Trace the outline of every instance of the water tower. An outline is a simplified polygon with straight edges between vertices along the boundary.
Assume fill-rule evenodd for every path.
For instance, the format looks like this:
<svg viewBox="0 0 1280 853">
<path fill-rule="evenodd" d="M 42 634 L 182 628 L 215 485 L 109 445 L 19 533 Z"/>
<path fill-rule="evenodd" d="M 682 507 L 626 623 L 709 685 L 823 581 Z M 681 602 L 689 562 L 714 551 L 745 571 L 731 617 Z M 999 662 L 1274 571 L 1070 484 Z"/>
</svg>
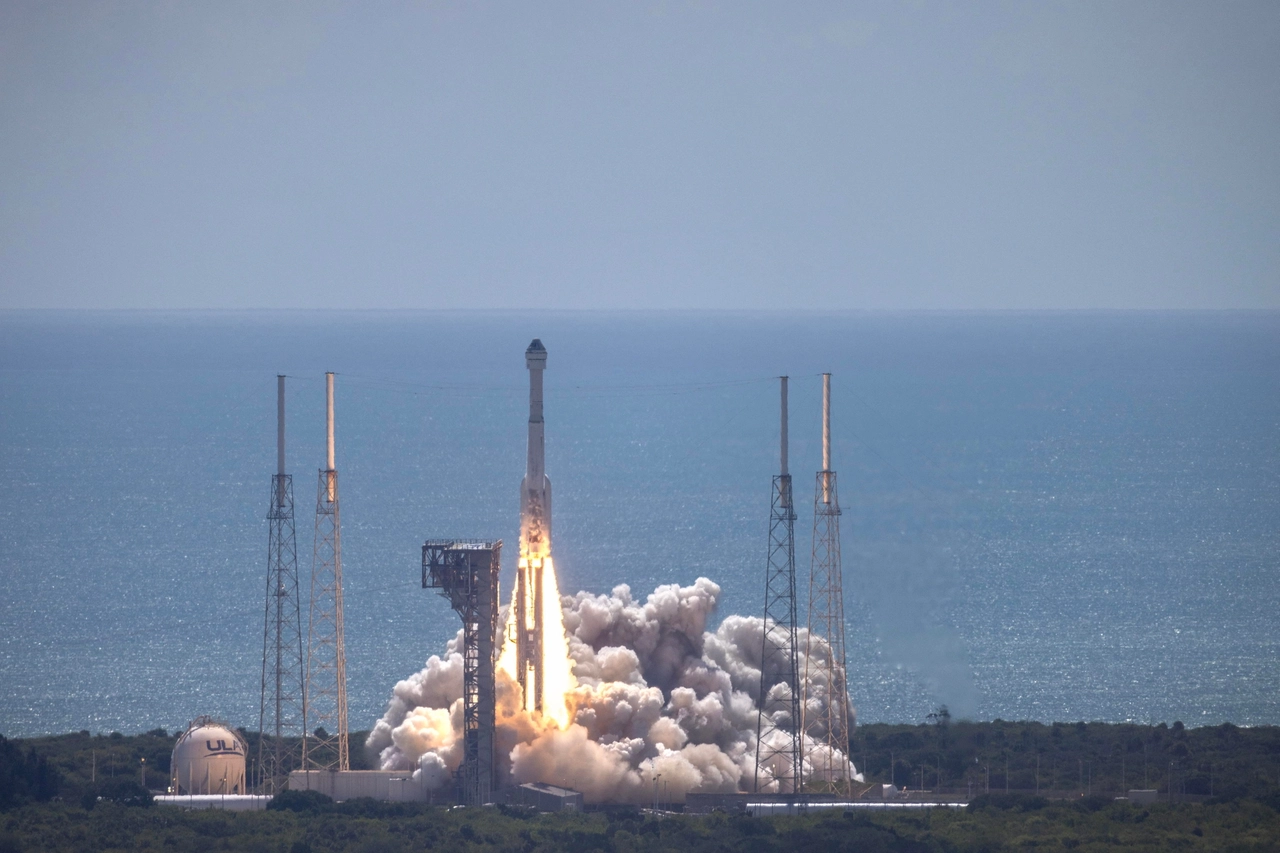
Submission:
<svg viewBox="0 0 1280 853">
<path fill-rule="evenodd" d="M 246 794 L 246 760 L 247 742 L 227 725 L 207 716 L 202 716 L 195 719 L 178 739 L 172 754 L 171 769 L 171 781 L 174 794 L 195 795 L 220 794 Z"/>
</svg>

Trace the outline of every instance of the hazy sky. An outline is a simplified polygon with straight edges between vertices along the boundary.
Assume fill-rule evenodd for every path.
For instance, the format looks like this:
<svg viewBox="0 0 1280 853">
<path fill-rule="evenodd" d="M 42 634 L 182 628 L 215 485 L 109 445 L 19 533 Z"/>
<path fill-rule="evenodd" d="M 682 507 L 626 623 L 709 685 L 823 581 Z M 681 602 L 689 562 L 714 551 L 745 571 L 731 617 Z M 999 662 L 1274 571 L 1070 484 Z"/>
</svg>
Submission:
<svg viewBox="0 0 1280 853">
<path fill-rule="evenodd" d="M 759 3 L 742 2 L 164 3 L 0 1 L 0 307 L 225 308 L 817 308 L 1280 307 L 1280 3 L 1025 2 Z"/>
</svg>

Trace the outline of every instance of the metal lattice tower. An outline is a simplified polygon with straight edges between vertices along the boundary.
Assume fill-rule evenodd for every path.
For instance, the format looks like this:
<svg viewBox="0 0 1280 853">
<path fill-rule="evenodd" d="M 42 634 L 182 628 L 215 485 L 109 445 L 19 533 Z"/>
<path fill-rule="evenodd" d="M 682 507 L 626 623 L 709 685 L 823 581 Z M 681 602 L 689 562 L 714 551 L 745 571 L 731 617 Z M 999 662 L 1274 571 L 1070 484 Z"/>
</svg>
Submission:
<svg viewBox="0 0 1280 853">
<path fill-rule="evenodd" d="M 278 383 L 277 473 L 272 477 L 269 513 L 269 538 L 265 602 L 262 680 L 258 752 L 258 762 L 262 788 L 266 793 L 274 793 L 282 788 L 290 770 L 299 766 L 298 746 L 285 739 L 301 738 L 305 730 L 304 664 L 296 547 L 292 476 L 285 473 L 285 376 L 279 375 Z"/>
<path fill-rule="evenodd" d="M 462 804 L 478 806 L 493 802 L 494 783 L 495 683 L 495 656 L 498 625 L 498 587 L 502 541 L 427 540 L 422 549 L 422 587 L 440 590 L 463 621 L 463 678 L 464 722 L 463 759 L 459 769 Z"/>
<path fill-rule="evenodd" d="M 793 505 L 791 477 L 788 470 L 788 378 L 781 378 L 781 439 L 780 474 L 773 477 L 764 609 L 764 628 L 761 659 L 760 708 L 757 727 L 757 745 L 754 790 L 760 792 L 762 766 L 769 768 L 778 785 L 778 793 L 799 793 L 802 787 L 800 692 L 798 682 L 798 664 L 794 535 L 795 514 Z"/>
<path fill-rule="evenodd" d="M 335 465 L 333 372 L 326 374 L 327 415 L 327 468 L 319 472 L 316 512 L 308 639 L 306 695 L 306 727 L 312 730 L 303 737 L 303 758 L 305 769 L 349 771 L 348 727 L 345 667 L 340 519 L 337 471 Z"/>
<path fill-rule="evenodd" d="M 849 699 L 846 679 L 845 634 L 839 518 L 841 514 L 838 501 L 835 472 L 831 468 L 830 437 L 830 374 L 823 374 L 823 468 L 816 477 L 805 675 L 806 690 L 811 690 L 815 683 L 827 685 L 828 701 L 812 716 L 806 715 L 803 728 L 809 743 L 807 758 L 812 788 L 852 797 L 852 765 L 849 759 Z M 827 638 L 830 654 L 822 654 L 813 643 L 815 634 Z"/>
</svg>

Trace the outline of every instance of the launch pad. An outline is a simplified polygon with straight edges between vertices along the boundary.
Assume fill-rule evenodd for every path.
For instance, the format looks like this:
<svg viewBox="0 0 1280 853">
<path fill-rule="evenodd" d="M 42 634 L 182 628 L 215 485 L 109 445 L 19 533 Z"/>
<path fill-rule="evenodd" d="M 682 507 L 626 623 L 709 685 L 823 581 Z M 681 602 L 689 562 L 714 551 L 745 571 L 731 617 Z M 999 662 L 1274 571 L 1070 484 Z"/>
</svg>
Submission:
<svg viewBox="0 0 1280 853">
<path fill-rule="evenodd" d="M 464 752 L 459 774 L 461 802 L 473 806 L 493 802 L 495 790 L 494 747 L 499 596 L 501 541 L 442 539 L 425 541 L 422 550 L 422 588 L 438 589 L 463 620 L 463 648 Z M 545 606 L 560 607 L 554 576 L 548 585 L 546 574 L 554 571 L 551 561 L 551 486 L 545 473 L 542 377 L 548 355 L 540 340 L 534 339 L 525 353 L 530 377 L 527 466 L 521 485 L 520 549 L 506 640 L 515 654 L 502 665 L 520 684 L 525 710 L 544 711 L 545 670 L 544 659 Z M 554 619 L 556 630 L 563 631 L 558 619 Z"/>
</svg>

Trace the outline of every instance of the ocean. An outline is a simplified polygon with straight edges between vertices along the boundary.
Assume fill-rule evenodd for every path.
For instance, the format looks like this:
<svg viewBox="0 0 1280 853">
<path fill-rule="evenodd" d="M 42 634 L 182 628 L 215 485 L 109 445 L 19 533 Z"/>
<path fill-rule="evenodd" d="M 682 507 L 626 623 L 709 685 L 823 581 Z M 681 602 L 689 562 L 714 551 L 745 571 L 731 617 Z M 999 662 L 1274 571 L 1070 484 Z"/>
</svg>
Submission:
<svg viewBox="0 0 1280 853">
<path fill-rule="evenodd" d="M 420 586 L 420 546 L 427 537 L 503 538 L 505 599 L 518 535 L 518 488 L 524 465 L 527 388 L 523 351 L 534 336 L 546 344 L 547 469 L 554 485 L 554 550 L 562 592 L 604 592 L 625 583 L 641 598 L 658 585 L 709 577 L 723 587 L 718 614 L 761 612 L 771 477 L 777 468 L 778 374 L 791 376 L 791 463 L 798 498 L 797 563 L 802 606 L 808 579 L 814 474 L 820 466 L 820 372 L 833 373 L 833 465 L 839 477 L 849 682 L 859 721 L 918 722 L 944 703 L 956 718 L 1280 724 L 1280 312 L 817 313 L 285 313 L 0 312 L 0 733 L 7 736 L 179 728 L 202 713 L 251 729 L 258 726 L 269 488 L 275 462 L 275 374 L 288 374 L 289 470 L 294 474 L 300 576 L 310 577 L 316 473 L 324 462 L 324 370 L 336 371 L 337 464 L 342 505 L 347 670 L 351 728 L 368 729 L 382 713 L 392 686 L 442 650 L 459 625 L 444 599 Z"/>
</svg>

